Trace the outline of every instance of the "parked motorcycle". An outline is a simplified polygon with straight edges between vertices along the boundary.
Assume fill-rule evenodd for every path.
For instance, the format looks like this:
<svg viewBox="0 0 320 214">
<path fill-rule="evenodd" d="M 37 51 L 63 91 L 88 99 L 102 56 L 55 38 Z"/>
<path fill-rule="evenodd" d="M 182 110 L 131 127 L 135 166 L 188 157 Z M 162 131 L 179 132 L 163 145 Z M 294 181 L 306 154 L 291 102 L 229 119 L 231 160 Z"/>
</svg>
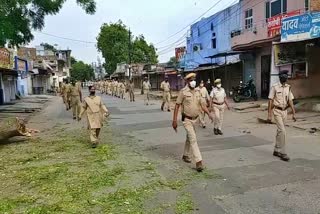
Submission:
<svg viewBox="0 0 320 214">
<path fill-rule="evenodd" d="M 256 101 L 258 98 L 256 91 L 256 88 L 253 82 L 255 80 L 251 79 L 246 83 L 244 84 L 241 80 L 239 86 L 234 87 L 231 89 L 233 89 L 231 93 L 232 96 L 234 101 L 237 102 L 237 103 L 242 101 L 243 100 L 252 99 Z"/>
</svg>

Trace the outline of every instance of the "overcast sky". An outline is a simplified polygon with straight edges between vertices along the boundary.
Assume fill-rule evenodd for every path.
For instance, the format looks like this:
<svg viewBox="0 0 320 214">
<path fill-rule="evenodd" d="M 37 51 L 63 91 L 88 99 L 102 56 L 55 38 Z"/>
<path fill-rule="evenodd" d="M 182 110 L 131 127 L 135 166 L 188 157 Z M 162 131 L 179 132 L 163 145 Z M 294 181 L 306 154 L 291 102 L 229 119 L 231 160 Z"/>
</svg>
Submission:
<svg viewBox="0 0 320 214">
<path fill-rule="evenodd" d="M 76 0 L 67 0 L 62 10 L 57 15 L 47 17 L 45 21 L 45 27 L 41 32 L 62 37 L 91 42 L 96 42 L 96 38 L 99 33 L 101 25 L 104 23 L 115 22 L 120 19 L 130 28 L 134 35 L 143 34 L 148 42 L 155 44 L 156 48 L 160 48 L 159 62 L 166 62 L 172 56 L 174 56 L 174 48 L 171 44 L 177 41 L 186 33 L 187 29 L 168 40 L 160 44 L 156 44 L 166 39 L 171 35 L 177 32 L 191 23 L 212 6 L 218 3 L 215 7 L 206 14 L 205 17 L 209 16 L 235 2 L 237 0 L 163 0 L 159 1 L 151 0 L 96 0 L 97 4 L 97 12 L 93 15 L 88 15 L 76 4 Z M 96 61 L 99 54 L 94 43 L 87 43 L 75 42 L 53 37 L 36 32 L 34 34 L 35 38 L 29 46 L 34 46 L 44 42 L 51 44 L 58 44 L 58 48 L 66 49 L 68 48 L 72 50 L 72 55 L 79 59 L 89 63 Z M 170 45 L 171 49 L 161 49 L 161 47 Z M 183 46 L 185 42 L 181 46 Z"/>
</svg>

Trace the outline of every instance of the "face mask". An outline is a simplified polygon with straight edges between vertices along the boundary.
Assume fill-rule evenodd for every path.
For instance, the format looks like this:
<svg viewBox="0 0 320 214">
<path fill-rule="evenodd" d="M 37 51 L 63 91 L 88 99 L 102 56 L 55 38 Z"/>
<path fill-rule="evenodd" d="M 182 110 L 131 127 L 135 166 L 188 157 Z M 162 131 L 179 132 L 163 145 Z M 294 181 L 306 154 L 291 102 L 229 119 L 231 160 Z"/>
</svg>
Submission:
<svg viewBox="0 0 320 214">
<path fill-rule="evenodd" d="M 91 97 L 92 96 L 95 96 L 95 92 L 90 92 Z"/>
<path fill-rule="evenodd" d="M 194 80 L 192 81 L 191 81 L 189 85 L 191 88 L 195 88 L 196 86 L 196 81 Z"/>
<path fill-rule="evenodd" d="M 286 75 L 281 75 L 279 78 L 281 83 L 286 83 L 288 79 L 288 76 Z"/>
<path fill-rule="evenodd" d="M 204 84 L 202 83 L 201 82 L 200 87 L 204 87 Z"/>
<path fill-rule="evenodd" d="M 217 88 L 221 88 L 222 86 L 223 85 L 219 84 L 218 83 Z"/>
</svg>

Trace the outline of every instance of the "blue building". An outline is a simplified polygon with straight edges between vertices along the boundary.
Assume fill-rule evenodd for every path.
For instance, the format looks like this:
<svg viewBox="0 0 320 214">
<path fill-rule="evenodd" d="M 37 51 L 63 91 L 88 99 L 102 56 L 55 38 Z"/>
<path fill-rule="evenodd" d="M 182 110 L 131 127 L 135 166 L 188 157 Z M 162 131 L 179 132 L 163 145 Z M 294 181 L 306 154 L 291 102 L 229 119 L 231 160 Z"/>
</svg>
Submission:
<svg viewBox="0 0 320 214">
<path fill-rule="evenodd" d="M 204 18 L 191 26 L 190 34 L 187 38 L 186 53 L 181 62 L 181 67 L 183 67 L 185 72 L 192 71 L 196 71 L 198 74 L 198 82 L 201 78 L 203 80 L 221 78 L 225 87 L 228 91 L 242 79 L 242 63 L 240 59 L 239 52 L 233 52 L 231 48 L 231 37 L 234 31 L 240 28 L 240 23 L 241 10 L 240 3 L 237 3 L 207 18 Z"/>
</svg>

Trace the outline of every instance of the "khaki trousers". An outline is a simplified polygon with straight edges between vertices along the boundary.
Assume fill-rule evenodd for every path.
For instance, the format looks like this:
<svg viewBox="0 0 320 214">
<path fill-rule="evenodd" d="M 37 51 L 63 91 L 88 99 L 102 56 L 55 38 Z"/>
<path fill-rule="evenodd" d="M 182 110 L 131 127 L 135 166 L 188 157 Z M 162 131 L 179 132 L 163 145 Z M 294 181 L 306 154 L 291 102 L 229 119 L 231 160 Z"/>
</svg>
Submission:
<svg viewBox="0 0 320 214">
<path fill-rule="evenodd" d="M 130 101 L 135 101 L 134 91 L 130 90 L 129 91 Z"/>
<path fill-rule="evenodd" d="M 100 131 L 102 129 L 98 128 L 100 129 L 91 129 L 90 132 L 90 140 L 92 144 L 98 144 Z"/>
<path fill-rule="evenodd" d="M 282 154 L 286 154 L 286 147 L 287 139 L 285 125 L 287 118 L 287 111 L 283 111 L 276 109 L 274 109 L 273 114 L 274 114 L 274 118 L 277 126 L 277 131 L 276 138 L 275 151 L 280 153 Z"/>
<path fill-rule="evenodd" d="M 203 111 L 202 111 L 199 116 L 199 119 L 201 126 L 206 126 L 205 117 L 206 113 Z"/>
<path fill-rule="evenodd" d="M 145 94 L 144 99 L 144 103 L 148 105 L 149 103 L 149 92 L 151 91 L 147 90 L 144 90 L 144 96 Z"/>
<path fill-rule="evenodd" d="M 196 124 L 197 120 L 192 121 L 194 120 L 185 119 L 185 120 L 183 123 L 185 129 L 187 133 L 184 151 L 184 156 L 186 156 L 194 159 L 196 163 L 197 162 L 202 161 L 202 157 L 198 146 L 196 134 L 195 129 L 195 122 Z"/>
<path fill-rule="evenodd" d="M 225 108 L 225 104 L 221 105 L 219 105 L 213 104 L 213 109 L 215 117 L 214 122 L 214 128 L 217 129 L 221 130 L 222 129 L 223 119 Z"/>
<path fill-rule="evenodd" d="M 80 96 L 71 96 L 71 107 L 73 115 L 73 119 L 74 118 L 78 119 L 79 118 L 80 110 L 81 112 L 81 107 Z"/>
<path fill-rule="evenodd" d="M 68 108 L 69 110 L 69 103 L 67 94 L 64 94 L 63 96 L 63 100 L 67 110 Z"/>
<path fill-rule="evenodd" d="M 167 106 L 167 108 L 170 109 L 171 96 L 170 92 L 163 92 L 163 98 L 164 108 L 166 104 Z"/>
</svg>

